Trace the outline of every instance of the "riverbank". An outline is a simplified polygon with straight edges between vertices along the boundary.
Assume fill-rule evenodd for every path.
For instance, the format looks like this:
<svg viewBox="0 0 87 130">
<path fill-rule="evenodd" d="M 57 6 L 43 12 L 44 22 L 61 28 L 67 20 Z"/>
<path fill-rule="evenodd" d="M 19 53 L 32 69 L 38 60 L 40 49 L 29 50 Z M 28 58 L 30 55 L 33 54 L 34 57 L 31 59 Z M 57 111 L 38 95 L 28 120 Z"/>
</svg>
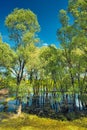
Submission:
<svg viewBox="0 0 87 130">
<path fill-rule="evenodd" d="M 10 113 L 8 114 L 4 113 L 0 113 L 0 130 L 87 130 L 87 118 L 85 117 L 80 118 L 72 121 L 67 121 L 55 120 L 48 118 L 42 118 L 35 115 L 27 114 L 22 113 L 19 118 L 16 114 L 12 114 Z"/>
</svg>

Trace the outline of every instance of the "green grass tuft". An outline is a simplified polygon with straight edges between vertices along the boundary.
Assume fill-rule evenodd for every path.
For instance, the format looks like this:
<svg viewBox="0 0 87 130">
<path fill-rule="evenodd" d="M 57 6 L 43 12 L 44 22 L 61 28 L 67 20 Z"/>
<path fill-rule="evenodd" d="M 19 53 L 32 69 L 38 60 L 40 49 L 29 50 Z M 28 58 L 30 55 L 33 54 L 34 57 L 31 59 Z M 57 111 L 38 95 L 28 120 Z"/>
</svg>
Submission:
<svg viewBox="0 0 87 130">
<path fill-rule="evenodd" d="M 87 118 L 84 117 L 76 120 L 70 121 L 71 122 L 67 121 L 55 120 L 47 118 L 41 118 L 37 116 L 33 115 L 26 114 L 22 113 L 19 118 L 15 113 L 14 115 L 12 114 L 1 113 L 0 116 L 1 117 L 0 120 L 1 118 L 0 123 L 0 130 L 87 130 Z"/>
</svg>

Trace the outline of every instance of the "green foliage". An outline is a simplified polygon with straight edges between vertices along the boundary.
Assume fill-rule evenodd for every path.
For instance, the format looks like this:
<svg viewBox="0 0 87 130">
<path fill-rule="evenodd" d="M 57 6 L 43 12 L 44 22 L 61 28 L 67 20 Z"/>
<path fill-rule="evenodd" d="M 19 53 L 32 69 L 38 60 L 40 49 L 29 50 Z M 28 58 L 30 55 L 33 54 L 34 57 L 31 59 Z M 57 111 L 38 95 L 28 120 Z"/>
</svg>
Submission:
<svg viewBox="0 0 87 130">
<path fill-rule="evenodd" d="M 80 99 L 82 102 L 86 102 L 87 100 L 87 94 L 86 93 L 82 93 L 84 94 L 80 95 Z"/>
<path fill-rule="evenodd" d="M 11 49 L 9 45 L 5 43 L 4 44 L 1 38 L 0 39 L 0 66 L 8 67 L 12 65 L 10 64 L 12 64 L 15 57 L 15 52 Z"/>
<path fill-rule="evenodd" d="M 44 65 L 42 66 L 45 70 L 46 73 L 52 76 L 50 77 L 55 80 L 56 76 L 56 73 L 58 69 L 58 64 L 57 63 L 59 59 L 58 55 L 57 48 L 53 46 L 48 46 L 50 47 L 45 47 L 41 48 L 40 57 L 42 63 L 45 63 L 41 65 Z"/>
<path fill-rule="evenodd" d="M 28 74 L 28 70 L 29 70 L 27 66 L 30 64 L 30 66 L 28 67 L 35 66 L 37 69 L 36 61 L 33 61 L 32 58 L 35 58 L 35 55 L 32 55 L 35 53 L 31 53 L 32 51 L 37 53 L 34 44 L 39 42 L 39 40 L 36 36 L 36 32 L 38 32 L 40 31 L 40 27 L 38 22 L 37 17 L 31 10 L 27 9 L 18 9 L 16 8 L 6 17 L 5 24 L 7 26 L 9 33 L 9 37 L 16 42 L 15 47 L 16 57 L 13 62 L 14 63 L 13 66 L 10 66 L 10 70 L 16 80 L 15 81 L 16 85 L 17 86 L 13 85 L 11 86 L 16 86 L 11 89 L 16 89 L 16 96 L 17 96 L 19 92 L 19 96 L 21 97 L 24 97 L 24 94 L 25 96 L 28 89 L 28 88 L 27 84 L 22 80 L 25 80 Z"/>
<path fill-rule="evenodd" d="M 61 94 L 73 94 L 80 93 L 82 94 L 80 100 L 85 102 L 85 100 L 87 96 L 83 94 L 83 93 L 87 91 L 87 8 L 87 1 L 85 0 L 69 0 L 68 10 L 60 10 L 59 14 L 59 18 L 61 23 L 61 27 L 57 32 L 57 37 L 60 41 L 61 47 L 57 48 L 53 45 L 43 47 L 39 48 L 34 45 L 40 41 L 38 37 L 37 38 L 36 33 L 40 31 L 40 27 L 36 16 L 31 10 L 23 9 L 14 9 L 13 12 L 6 17 L 5 24 L 7 27 L 9 31 L 9 35 L 11 39 L 15 41 L 16 45 L 15 46 L 15 51 L 11 49 L 9 45 L 5 43 L 3 43 L 1 36 L 0 38 L 0 67 L 2 67 L 5 69 L 2 73 L 0 69 L 0 87 L 2 88 L 8 86 L 11 93 L 18 92 L 17 97 L 18 95 L 21 99 L 26 98 L 26 96 L 32 92 L 36 92 L 37 96 L 38 95 L 40 91 L 42 94 L 45 90 L 47 92 L 45 93 L 51 92 L 55 90 L 60 92 L 59 97 L 54 100 L 60 102 L 60 101 Z M 73 23 L 71 24 L 69 20 L 70 16 L 74 17 L 73 18 Z M 74 117 L 74 114 L 71 114 L 72 118 Z"/>
<path fill-rule="evenodd" d="M 60 21 L 61 22 L 63 26 L 67 26 L 69 19 L 68 15 L 67 17 L 67 12 L 66 11 L 62 9 L 62 11 L 61 9 L 59 13 Z"/>
<path fill-rule="evenodd" d="M 87 126 L 86 121 L 87 123 L 87 118 L 83 118 L 72 121 L 72 122 L 57 120 L 42 118 L 32 115 L 23 114 L 19 117 L 18 117 L 15 115 L 10 114 L 8 115 L 4 113 L 2 114 L 0 114 L 1 119 L 2 118 L 4 117 L 4 119 L 2 119 L 2 123 L 0 120 L 0 130 L 3 130 L 1 129 L 6 130 L 4 129 L 11 130 L 18 130 L 16 129 L 21 130 L 54 130 L 55 127 L 55 130 L 59 130 L 57 129 L 64 130 L 74 130 L 72 129 L 79 130 L 77 129 L 82 130 L 86 130 Z M 63 116 L 62 118 L 64 118 Z"/>
<path fill-rule="evenodd" d="M 80 1 L 82 0 L 73 1 L 75 0 L 69 0 L 68 9 L 69 10 L 60 10 L 59 14 L 59 18 L 62 26 L 61 27 L 57 32 L 57 36 L 60 41 L 62 49 L 63 49 L 63 56 L 65 57 L 65 61 L 64 68 L 65 66 L 66 75 L 63 76 L 63 82 L 68 86 L 70 86 L 69 91 L 79 92 L 81 88 L 81 91 L 85 90 L 83 89 L 86 82 L 85 78 L 87 77 L 86 74 L 86 66 L 85 66 L 87 62 L 84 57 L 86 57 L 87 53 L 86 55 L 85 51 L 84 51 L 87 45 L 87 31 L 86 27 L 87 15 L 87 9 L 86 11 L 87 2 L 84 0 Z M 72 18 L 73 16 L 73 24 L 69 23 L 69 19 L 68 12 L 72 17 L 69 18 Z M 83 79 L 83 83 L 82 85 L 82 81 Z"/>
<path fill-rule="evenodd" d="M 39 23 L 38 23 L 36 15 L 30 10 L 28 9 L 29 10 L 25 9 L 14 9 L 13 12 L 6 17 L 5 24 L 9 30 L 10 36 L 11 39 L 15 41 L 17 45 L 24 44 L 27 42 L 30 43 L 30 41 L 34 38 L 34 34 L 40 30 Z"/>
</svg>

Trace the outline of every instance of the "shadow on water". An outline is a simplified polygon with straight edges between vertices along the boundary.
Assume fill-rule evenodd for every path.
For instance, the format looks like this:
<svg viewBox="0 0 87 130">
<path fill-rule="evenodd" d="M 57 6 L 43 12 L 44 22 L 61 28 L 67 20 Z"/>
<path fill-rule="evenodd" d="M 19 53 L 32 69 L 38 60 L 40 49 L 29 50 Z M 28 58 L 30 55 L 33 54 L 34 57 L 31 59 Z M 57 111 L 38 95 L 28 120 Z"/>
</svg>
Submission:
<svg viewBox="0 0 87 130">
<path fill-rule="evenodd" d="M 73 120 L 77 118 L 81 118 L 79 117 L 87 115 L 87 95 L 85 94 L 81 95 L 77 94 L 77 93 L 73 95 L 74 94 L 63 94 L 59 92 L 54 93 L 50 93 L 50 91 L 47 96 L 45 93 L 42 93 L 38 95 L 31 94 L 25 98 L 22 99 L 22 111 L 25 112 L 38 115 L 38 116 L 43 117 L 47 117 L 56 119 L 67 120 Z M 15 114 L 20 103 L 18 99 L 17 101 L 15 100 L 10 100 L 7 102 L 5 102 L 5 98 L 3 97 L 4 98 L 0 99 L 0 112 L 6 111 L 7 112 L 15 112 Z"/>
</svg>

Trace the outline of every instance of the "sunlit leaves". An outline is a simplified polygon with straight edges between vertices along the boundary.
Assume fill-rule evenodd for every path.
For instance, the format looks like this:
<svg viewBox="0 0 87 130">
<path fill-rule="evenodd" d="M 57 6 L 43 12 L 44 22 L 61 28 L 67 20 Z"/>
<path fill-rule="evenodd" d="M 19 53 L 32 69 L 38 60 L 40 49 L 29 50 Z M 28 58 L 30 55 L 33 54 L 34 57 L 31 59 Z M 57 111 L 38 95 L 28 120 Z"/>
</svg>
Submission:
<svg viewBox="0 0 87 130">
<path fill-rule="evenodd" d="M 12 65 L 10 64 L 12 64 L 15 57 L 16 57 L 15 52 L 11 49 L 9 45 L 5 43 L 2 42 L 4 41 L 0 41 L 0 64 L 1 66 L 5 66 L 8 67 Z"/>
<path fill-rule="evenodd" d="M 62 9 L 62 11 L 61 9 L 59 15 L 60 21 L 64 27 L 64 24 L 66 26 L 68 24 L 69 18 L 67 15 L 67 12 L 66 11 Z"/>
<path fill-rule="evenodd" d="M 11 14 L 10 13 L 6 19 L 5 24 L 6 24 L 8 28 L 15 30 L 16 29 L 17 30 L 24 31 L 28 30 L 32 31 L 33 29 L 34 32 L 39 30 L 39 26 L 38 23 L 37 18 L 33 12 L 29 10 L 19 9 L 14 9 L 14 10 Z"/>
<path fill-rule="evenodd" d="M 33 36 L 34 38 L 34 34 L 40 30 L 40 27 L 36 16 L 32 11 L 28 9 L 29 10 L 25 9 L 14 9 L 13 12 L 6 17 L 5 23 L 9 31 L 10 37 L 11 39 L 15 41 L 17 45 L 26 43 L 27 40 L 28 44 L 32 38 Z"/>
</svg>

